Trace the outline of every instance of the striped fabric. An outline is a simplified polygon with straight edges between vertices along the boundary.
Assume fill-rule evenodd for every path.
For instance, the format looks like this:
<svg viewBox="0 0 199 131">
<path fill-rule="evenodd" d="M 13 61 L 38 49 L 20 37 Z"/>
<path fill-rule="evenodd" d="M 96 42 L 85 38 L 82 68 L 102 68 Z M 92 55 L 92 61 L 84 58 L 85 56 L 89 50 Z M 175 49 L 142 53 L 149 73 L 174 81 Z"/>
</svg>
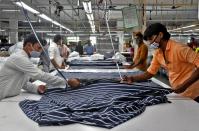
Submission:
<svg viewBox="0 0 199 131">
<path fill-rule="evenodd" d="M 82 65 L 80 66 L 76 66 L 72 65 L 74 66 L 70 66 L 70 69 L 117 69 L 117 66 L 116 65 L 112 66 L 95 66 L 97 65 L 93 66 L 95 65 L 91 66 L 86 66 Z M 124 67 L 122 66 L 118 66 L 121 68 L 119 69 L 124 69 Z"/>
<path fill-rule="evenodd" d="M 107 79 L 118 78 L 119 80 L 120 76 L 118 72 L 96 72 L 98 73 L 94 72 L 62 72 L 62 73 L 65 77 L 69 79 L 69 78 L 73 78 L 86 79 Z M 127 75 L 133 75 L 140 74 L 143 72 L 141 71 L 137 71 L 135 72 L 121 72 L 121 74 L 122 76 Z M 60 75 L 58 74 L 57 74 L 58 76 Z"/>
<path fill-rule="evenodd" d="M 103 60 L 99 61 L 83 61 L 75 60 L 69 63 L 69 64 L 72 69 L 80 69 L 89 68 L 93 68 L 91 69 L 95 68 L 100 69 L 98 68 L 103 69 L 116 69 L 117 67 L 115 62 Z M 121 68 L 123 68 L 121 63 L 118 63 Z"/>
<path fill-rule="evenodd" d="M 131 85 L 117 83 L 113 83 L 107 82 L 102 83 L 96 82 L 98 83 L 93 83 L 81 88 L 74 90 L 68 90 L 67 93 L 65 89 L 49 89 L 43 96 L 39 101 L 29 100 L 25 100 L 20 102 L 19 104 L 24 113 L 31 119 L 38 123 L 40 126 L 61 125 L 66 125 L 74 123 L 78 123 L 95 126 L 107 128 L 112 128 L 140 114 L 144 111 L 147 106 L 168 102 L 167 97 L 164 95 L 171 93 L 171 90 L 169 89 L 162 88 L 152 82 L 135 83 Z"/>
</svg>

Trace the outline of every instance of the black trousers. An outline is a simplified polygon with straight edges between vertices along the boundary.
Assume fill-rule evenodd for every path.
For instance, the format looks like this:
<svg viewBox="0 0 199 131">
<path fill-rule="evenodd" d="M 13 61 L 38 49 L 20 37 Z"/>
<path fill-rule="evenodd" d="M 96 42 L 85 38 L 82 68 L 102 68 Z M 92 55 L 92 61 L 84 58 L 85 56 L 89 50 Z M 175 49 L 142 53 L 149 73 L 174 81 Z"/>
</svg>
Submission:
<svg viewBox="0 0 199 131">
<path fill-rule="evenodd" d="M 194 99 L 194 100 L 199 103 L 199 96 Z"/>
</svg>

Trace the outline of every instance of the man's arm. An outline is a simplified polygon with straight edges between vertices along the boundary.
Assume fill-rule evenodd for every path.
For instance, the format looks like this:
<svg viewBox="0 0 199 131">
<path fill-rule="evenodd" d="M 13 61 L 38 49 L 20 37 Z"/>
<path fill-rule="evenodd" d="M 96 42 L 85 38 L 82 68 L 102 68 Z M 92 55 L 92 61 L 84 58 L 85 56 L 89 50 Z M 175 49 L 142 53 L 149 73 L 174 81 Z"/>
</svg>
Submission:
<svg viewBox="0 0 199 131">
<path fill-rule="evenodd" d="M 27 91 L 31 93 L 39 93 L 37 92 L 38 86 L 37 85 L 30 83 L 32 82 L 27 82 L 22 88 Z"/>
<path fill-rule="evenodd" d="M 183 92 L 188 88 L 190 88 L 188 87 L 199 79 L 199 54 L 195 52 L 190 48 L 186 46 L 181 49 L 183 50 L 177 50 L 177 52 L 180 57 L 182 61 L 190 63 L 196 66 L 196 69 L 195 70 L 189 78 L 176 88 L 178 90 L 173 91 L 177 93 L 181 93 Z"/>
<path fill-rule="evenodd" d="M 176 93 L 181 93 L 185 91 L 189 86 L 198 80 L 199 80 L 199 68 L 197 68 L 195 72 L 192 74 L 190 78 L 185 81 L 180 85 L 178 86 L 176 90 L 173 91 Z"/>
<path fill-rule="evenodd" d="M 148 73 L 150 72 L 145 71 L 147 72 L 145 72 L 142 74 L 137 75 L 133 76 L 125 76 L 123 77 L 123 81 L 125 81 L 129 84 L 133 83 L 134 82 L 138 82 L 145 81 L 153 77 L 155 75 Z"/>
<path fill-rule="evenodd" d="M 62 64 L 60 67 L 55 60 L 56 59 L 51 59 L 51 62 L 55 68 L 62 69 L 63 69 L 63 68 Z M 65 69 L 65 66 L 64 67 Z"/>
</svg>

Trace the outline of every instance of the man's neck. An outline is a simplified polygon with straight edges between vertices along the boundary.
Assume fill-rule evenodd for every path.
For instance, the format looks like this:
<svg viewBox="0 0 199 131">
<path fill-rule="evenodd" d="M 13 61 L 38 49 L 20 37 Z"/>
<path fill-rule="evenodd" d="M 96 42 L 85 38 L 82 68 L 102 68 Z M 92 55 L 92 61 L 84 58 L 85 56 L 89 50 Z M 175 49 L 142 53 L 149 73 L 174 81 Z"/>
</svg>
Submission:
<svg viewBox="0 0 199 131">
<path fill-rule="evenodd" d="M 160 46 L 160 49 L 163 51 L 167 50 L 166 49 L 167 44 L 168 40 L 162 40 L 162 42 Z"/>
</svg>

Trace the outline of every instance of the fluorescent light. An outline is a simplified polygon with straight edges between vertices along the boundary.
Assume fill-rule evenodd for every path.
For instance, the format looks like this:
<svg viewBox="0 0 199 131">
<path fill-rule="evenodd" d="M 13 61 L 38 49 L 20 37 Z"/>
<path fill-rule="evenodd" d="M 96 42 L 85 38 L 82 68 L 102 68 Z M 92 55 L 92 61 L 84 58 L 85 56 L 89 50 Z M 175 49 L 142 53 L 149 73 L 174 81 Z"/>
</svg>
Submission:
<svg viewBox="0 0 199 131">
<path fill-rule="evenodd" d="M 39 21 L 30 21 L 32 23 L 37 23 Z M 25 21 L 27 20 L 21 22 L 26 22 L 24 23 L 29 22 L 29 21 Z"/>
<path fill-rule="evenodd" d="M 184 29 L 197 26 L 198 25 L 188 25 L 190 26 L 186 26 L 178 28 L 171 30 L 168 31 L 174 31 L 182 29 Z"/>
<path fill-rule="evenodd" d="M 192 25 L 188 26 L 182 27 L 184 29 L 196 26 L 197 25 Z"/>
<path fill-rule="evenodd" d="M 8 9 L 3 9 L 2 12 L 19 12 L 20 10 Z"/>
<path fill-rule="evenodd" d="M 58 26 L 62 25 L 56 21 L 53 21 L 52 23 Z"/>
<path fill-rule="evenodd" d="M 16 6 L 17 4 L 18 6 L 23 8 L 35 14 L 39 14 L 40 13 L 36 10 L 32 8 L 26 4 L 22 2 L 15 2 Z"/>
<path fill-rule="evenodd" d="M 193 30 L 186 30 L 188 31 L 183 31 L 186 32 L 193 32 Z"/>
<path fill-rule="evenodd" d="M 95 33 L 95 26 L 94 21 L 94 17 L 92 12 L 91 1 L 89 1 L 91 0 L 82 2 L 83 4 L 83 6 L 85 11 L 90 24 L 92 32 Z"/>
<path fill-rule="evenodd" d="M 90 20 L 94 20 L 93 14 L 86 14 L 89 21 Z"/>
<path fill-rule="evenodd" d="M 94 25 L 94 21 L 91 21 L 89 20 L 90 25 L 93 26 Z"/>
<path fill-rule="evenodd" d="M 55 36 L 57 34 L 53 33 L 47 33 L 48 36 Z"/>
<path fill-rule="evenodd" d="M 41 14 L 37 11 L 29 6 L 22 2 L 15 2 L 15 4 L 26 9 L 27 10 L 33 13 L 38 15 L 40 17 L 48 21 L 53 23 L 54 24 L 63 28 L 71 32 L 72 34 L 73 31 L 67 28 L 56 21 L 53 20 L 49 17 L 44 14 Z"/>
<path fill-rule="evenodd" d="M 84 9 L 86 13 L 92 13 L 91 2 L 92 1 L 84 1 L 83 4 Z"/>
<path fill-rule="evenodd" d="M 87 5 L 88 7 L 89 13 L 92 13 L 91 2 L 90 0 L 88 3 L 87 1 Z"/>
<path fill-rule="evenodd" d="M 0 29 L 0 32 L 4 32 L 5 30 Z"/>
<path fill-rule="evenodd" d="M 38 16 L 48 21 L 52 22 L 53 20 L 44 14 L 41 14 Z"/>
</svg>

